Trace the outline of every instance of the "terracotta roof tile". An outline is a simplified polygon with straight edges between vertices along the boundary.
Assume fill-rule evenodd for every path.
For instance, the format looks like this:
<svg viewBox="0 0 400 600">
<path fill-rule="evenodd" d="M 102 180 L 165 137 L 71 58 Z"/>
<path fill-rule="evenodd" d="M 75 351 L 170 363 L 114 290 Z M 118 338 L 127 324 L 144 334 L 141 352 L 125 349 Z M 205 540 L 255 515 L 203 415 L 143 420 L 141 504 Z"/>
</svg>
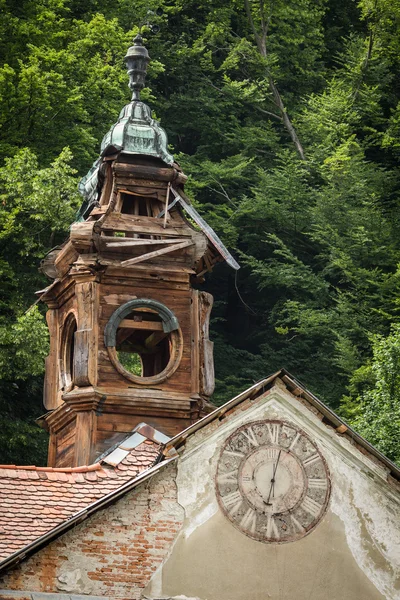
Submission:
<svg viewBox="0 0 400 600">
<path fill-rule="evenodd" d="M 0 465 L 0 561 L 18 550 L 72 516 L 96 500 L 116 489 L 154 464 L 161 447 L 152 441 L 147 440 L 131 451 L 118 467 L 97 463 L 87 466 L 66 469 L 43 467 L 22 467 L 11 465 Z"/>
</svg>

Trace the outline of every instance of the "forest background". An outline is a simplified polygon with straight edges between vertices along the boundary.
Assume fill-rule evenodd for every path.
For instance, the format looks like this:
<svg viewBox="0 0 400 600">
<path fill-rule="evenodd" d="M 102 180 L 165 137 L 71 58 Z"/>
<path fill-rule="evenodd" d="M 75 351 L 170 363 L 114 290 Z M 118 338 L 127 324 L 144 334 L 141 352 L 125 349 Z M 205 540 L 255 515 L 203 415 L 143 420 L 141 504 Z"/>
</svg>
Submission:
<svg viewBox="0 0 400 600">
<path fill-rule="evenodd" d="M 49 349 L 43 306 L 35 305 L 34 292 L 49 284 L 37 267 L 48 250 L 62 242 L 81 202 L 76 185 L 98 155 L 100 141 L 130 98 L 123 56 L 140 26 L 152 59 L 143 96 L 167 132 L 172 151 L 190 178 L 186 189 L 199 210 L 242 264 L 237 276 L 228 267 L 219 266 L 204 285 L 215 297 L 211 336 L 214 341 L 217 385 L 213 401 L 219 405 L 251 384 L 283 366 L 391 458 L 399 461 L 400 417 L 400 169 L 400 0 L 109 0 L 0 0 L 0 125 L 0 270 L 1 282 L 0 351 L 0 454 L 2 463 L 46 464 L 47 436 L 33 421 L 41 414 L 44 359 Z"/>
</svg>

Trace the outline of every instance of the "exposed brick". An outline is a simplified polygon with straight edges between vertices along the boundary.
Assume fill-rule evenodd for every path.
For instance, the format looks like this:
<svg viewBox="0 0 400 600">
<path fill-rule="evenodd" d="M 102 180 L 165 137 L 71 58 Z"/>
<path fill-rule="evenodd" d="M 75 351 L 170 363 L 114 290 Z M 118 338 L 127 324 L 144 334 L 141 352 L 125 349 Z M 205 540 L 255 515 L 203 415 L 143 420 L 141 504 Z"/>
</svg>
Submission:
<svg viewBox="0 0 400 600">
<path fill-rule="evenodd" d="M 138 600 L 153 574 L 169 553 L 172 544 L 183 523 L 183 510 L 176 501 L 175 465 L 169 465 L 134 491 L 124 496 L 113 505 L 97 513 L 6 574 L 0 581 L 0 588 L 13 589 L 27 589 L 38 592 L 61 592 L 59 576 L 75 570 L 78 565 L 85 574 L 76 590 L 71 590 L 71 594 L 87 594 L 122 599 Z M 157 502 L 157 509 L 154 511 L 154 503 L 159 494 L 160 484 L 166 489 L 162 496 L 162 502 Z"/>
<path fill-rule="evenodd" d="M 74 468 L 24 467 L 0 466 L 0 560 L 14 552 L 25 547 L 29 543 L 69 518 L 97 499 L 116 489 L 139 474 L 156 460 L 160 450 L 158 445 L 147 440 L 132 451 L 122 462 L 126 461 L 125 470 L 119 470 L 107 465 L 96 464 Z M 104 534 L 97 532 L 96 536 L 100 537 Z"/>
</svg>

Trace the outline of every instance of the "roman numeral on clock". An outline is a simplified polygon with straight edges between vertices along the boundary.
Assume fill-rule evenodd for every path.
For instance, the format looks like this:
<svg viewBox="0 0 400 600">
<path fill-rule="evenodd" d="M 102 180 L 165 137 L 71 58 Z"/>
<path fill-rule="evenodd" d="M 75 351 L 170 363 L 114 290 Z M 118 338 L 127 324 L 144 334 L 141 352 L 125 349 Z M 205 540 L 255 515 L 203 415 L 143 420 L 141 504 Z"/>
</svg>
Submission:
<svg viewBox="0 0 400 600">
<path fill-rule="evenodd" d="M 218 483 L 235 483 L 237 480 L 237 470 L 233 470 L 226 473 L 218 474 Z"/>
<path fill-rule="evenodd" d="M 280 536 L 279 530 L 276 524 L 273 516 L 269 515 L 268 517 L 267 526 L 267 537 L 270 538 L 279 538 Z"/>
<path fill-rule="evenodd" d="M 294 449 L 294 448 L 301 436 L 300 432 L 299 434 L 298 432 L 293 440 L 289 448 L 290 451 Z"/>
<path fill-rule="evenodd" d="M 253 430 L 250 428 L 246 431 L 242 430 L 242 434 L 245 436 L 249 443 L 255 447 L 258 447 L 259 445 Z"/>
<path fill-rule="evenodd" d="M 308 485 L 310 488 L 317 489 L 326 489 L 327 487 L 327 479 L 317 478 L 311 478 L 309 479 L 308 480 Z"/>
<path fill-rule="evenodd" d="M 273 460 L 277 459 L 279 453 L 278 449 L 274 448 L 267 448 L 266 452 L 266 456 L 270 459 L 274 459 Z"/>
<path fill-rule="evenodd" d="M 235 514 L 240 508 L 242 504 L 243 500 L 241 495 L 238 490 L 228 494 L 222 498 L 223 502 L 225 506 L 228 510 L 231 515 Z"/>
<path fill-rule="evenodd" d="M 225 449 L 224 452 L 226 454 L 230 456 L 233 456 L 243 458 L 244 456 L 244 454 L 240 452 L 236 451 L 229 450 Z"/>
<path fill-rule="evenodd" d="M 291 520 L 296 530 L 301 533 L 305 531 L 305 529 L 301 523 L 292 515 L 291 516 Z"/>
<path fill-rule="evenodd" d="M 315 518 L 318 516 L 321 511 L 322 508 L 323 507 L 311 498 L 307 496 L 306 496 L 303 501 L 302 505 L 301 505 L 304 510 L 310 514 Z"/>
<path fill-rule="evenodd" d="M 303 460 L 303 466 L 308 466 L 312 464 L 313 464 L 319 460 L 320 460 L 320 455 L 317 453 L 316 453 Z"/>
<path fill-rule="evenodd" d="M 268 423 L 268 430 L 270 435 L 271 441 L 274 444 L 278 444 L 278 443 L 280 432 L 281 425 L 277 423 Z"/>
<path fill-rule="evenodd" d="M 241 527 L 251 532 L 251 533 L 255 533 L 256 527 L 257 518 L 257 514 L 255 512 L 252 508 L 249 508 L 243 517 L 240 523 Z"/>
</svg>

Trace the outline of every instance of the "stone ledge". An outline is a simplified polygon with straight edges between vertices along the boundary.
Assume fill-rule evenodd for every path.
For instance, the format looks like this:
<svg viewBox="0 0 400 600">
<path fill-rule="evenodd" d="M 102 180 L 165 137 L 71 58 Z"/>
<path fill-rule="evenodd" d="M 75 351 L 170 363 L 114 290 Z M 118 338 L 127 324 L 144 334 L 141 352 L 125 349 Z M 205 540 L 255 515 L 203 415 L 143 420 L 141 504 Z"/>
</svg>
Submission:
<svg viewBox="0 0 400 600">
<path fill-rule="evenodd" d="M 26 591 L 0 590 L 0 600 L 112 600 L 112 598 L 108 596 L 98 596 L 82 595 L 51 593 L 46 593 Z"/>
</svg>

